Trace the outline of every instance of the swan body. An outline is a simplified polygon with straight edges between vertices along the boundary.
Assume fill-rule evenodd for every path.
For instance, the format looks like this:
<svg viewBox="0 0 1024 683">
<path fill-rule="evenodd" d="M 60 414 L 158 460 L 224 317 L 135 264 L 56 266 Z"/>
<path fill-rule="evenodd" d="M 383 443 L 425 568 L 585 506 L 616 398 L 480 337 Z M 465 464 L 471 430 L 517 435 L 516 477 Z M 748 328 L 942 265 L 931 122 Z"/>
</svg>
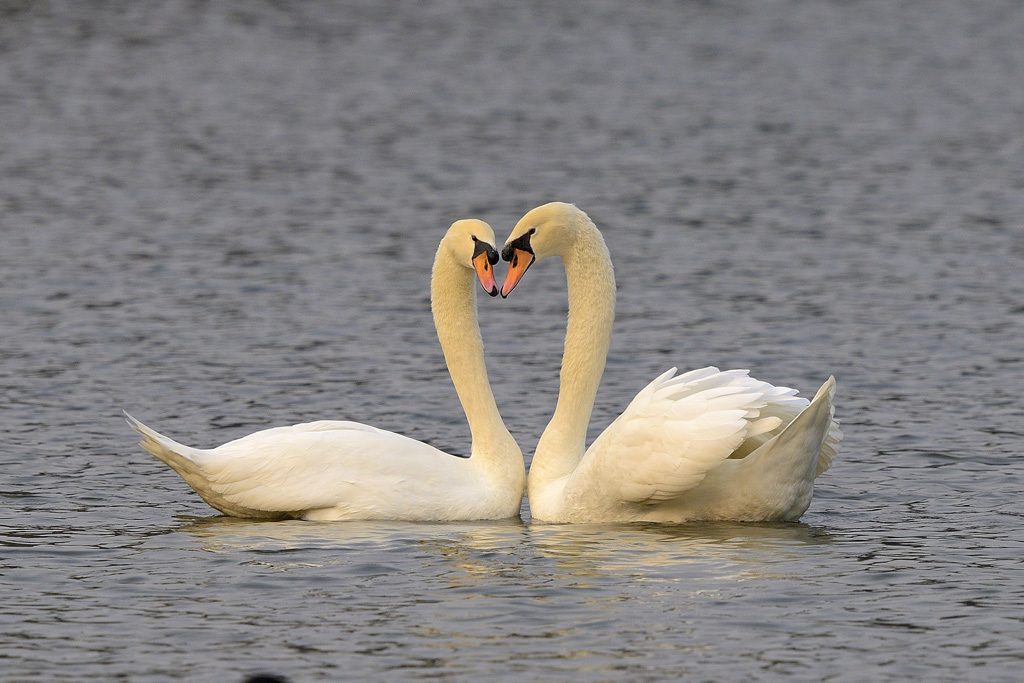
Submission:
<svg viewBox="0 0 1024 683">
<path fill-rule="evenodd" d="M 549 256 L 560 256 L 565 266 L 569 292 L 569 314 L 556 410 L 537 445 L 527 482 L 532 518 L 552 522 L 680 522 L 696 520 L 795 521 L 806 511 L 812 497 L 814 478 L 830 468 L 842 437 L 834 416 L 835 379 L 829 378 L 811 401 L 797 396 L 797 391 L 753 379 L 746 370 L 721 371 L 712 366 L 677 375 L 674 367 L 647 385 L 588 449 L 585 445 L 587 428 L 607 354 L 614 315 L 615 283 L 611 260 L 601 234 L 586 214 L 569 204 L 555 202 L 532 210 L 516 225 L 501 254 L 511 265 L 501 292 L 506 297 L 534 261 Z"/>
<path fill-rule="evenodd" d="M 340 421 L 320 421 L 260 431 L 212 449 L 191 448 L 158 433 L 125 413 L 130 425 L 142 435 L 141 446 L 176 471 L 208 504 L 226 515 L 253 518 L 298 518 L 312 520 L 397 520 L 440 521 L 507 518 L 518 515 L 526 479 L 521 451 L 501 419 L 488 382 L 476 312 L 473 280 L 478 277 L 491 296 L 497 293 L 492 267 L 497 258 L 492 230 L 482 221 L 467 220 L 454 223 L 442 240 L 435 258 L 431 284 L 431 305 L 444 356 L 471 429 L 472 445 L 470 458 L 456 457 L 414 439 L 359 423 Z"/>
</svg>

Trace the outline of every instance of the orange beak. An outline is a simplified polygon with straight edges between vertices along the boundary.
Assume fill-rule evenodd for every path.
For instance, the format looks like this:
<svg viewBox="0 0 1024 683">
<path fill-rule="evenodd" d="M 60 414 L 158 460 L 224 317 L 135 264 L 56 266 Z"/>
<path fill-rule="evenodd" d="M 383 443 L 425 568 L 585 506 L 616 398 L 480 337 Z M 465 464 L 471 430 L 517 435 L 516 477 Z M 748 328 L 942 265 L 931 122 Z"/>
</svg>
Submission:
<svg viewBox="0 0 1024 683">
<path fill-rule="evenodd" d="M 473 264 L 481 284 L 486 292 L 492 297 L 498 295 L 498 289 L 494 275 L 493 267 L 488 258 L 488 252 L 482 252 L 473 259 Z"/>
<path fill-rule="evenodd" d="M 501 289 L 501 294 L 503 298 L 507 297 L 519 282 L 525 273 L 535 260 L 535 255 L 528 251 L 516 248 L 513 251 L 511 262 Z"/>
</svg>

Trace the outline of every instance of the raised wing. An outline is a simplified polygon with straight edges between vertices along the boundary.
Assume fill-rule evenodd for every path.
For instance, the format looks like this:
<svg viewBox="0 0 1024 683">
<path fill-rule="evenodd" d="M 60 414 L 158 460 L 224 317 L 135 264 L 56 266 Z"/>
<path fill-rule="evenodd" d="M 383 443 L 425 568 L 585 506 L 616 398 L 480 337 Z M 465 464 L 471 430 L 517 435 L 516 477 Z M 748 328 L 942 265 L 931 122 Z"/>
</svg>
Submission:
<svg viewBox="0 0 1024 683">
<path fill-rule="evenodd" d="M 592 443 L 565 488 L 568 496 L 592 496 L 632 503 L 655 503 L 672 499 L 699 484 L 710 470 L 744 446 L 745 441 L 763 435 L 767 438 L 794 418 L 809 401 L 796 396 L 796 390 L 772 385 L 749 377 L 747 370 L 720 371 L 712 366 L 675 376 L 675 367 L 664 373 L 639 392 L 623 413 Z"/>
</svg>

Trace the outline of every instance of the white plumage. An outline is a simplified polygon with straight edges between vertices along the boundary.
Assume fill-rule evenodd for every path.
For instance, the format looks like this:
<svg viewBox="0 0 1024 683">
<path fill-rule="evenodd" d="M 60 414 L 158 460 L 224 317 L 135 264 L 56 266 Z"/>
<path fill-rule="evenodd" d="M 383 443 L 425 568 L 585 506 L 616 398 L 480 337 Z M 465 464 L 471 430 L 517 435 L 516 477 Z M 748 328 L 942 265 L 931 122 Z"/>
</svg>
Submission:
<svg viewBox="0 0 1024 683">
<path fill-rule="evenodd" d="M 449 369 L 470 423 L 473 445 L 470 458 L 459 458 L 407 437 L 354 422 L 322 421 L 264 430 L 208 450 L 188 447 L 162 435 L 128 415 L 129 424 L 143 436 L 142 447 L 175 470 L 208 504 L 227 515 L 255 518 L 422 520 L 498 519 L 518 515 L 525 483 L 525 471 L 521 451 L 503 424 L 488 383 L 476 313 L 473 279 L 478 275 L 488 292 L 496 293 L 491 266 L 495 257 L 493 231 L 481 221 L 458 221 L 449 229 L 437 252 L 432 279 L 432 310 Z"/>
<path fill-rule="evenodd" d="M 583 212 L 568 204 L 554 203 L 532 210 L 519 222 L 507 241 L 503 256 L 513 262 L 501 293 L 507 296 L 534 260 L 559 255 L 565 264 L 569 290 L 569 317 L 561 375 L 561 387 L 555 413 L 538 444 L 528 480 L 531 514 L 536 519 L 555 522 L 731 520 L 740 521 L 795 520 L 805 511 L 813 494 L 813 479 L 830 467 L 842 436 L 833 415 L 834 379 L 830 378 L 810 403 L 795 391 L 750 378 L 747 370 L 698 369 L 677 376 L 675 367 L 648 384 L 590 447 L 584 450 L 586 430 L 606 358 L 614 312 L 614 275 L 606 247 L 596 227 Z"/>
</svg>

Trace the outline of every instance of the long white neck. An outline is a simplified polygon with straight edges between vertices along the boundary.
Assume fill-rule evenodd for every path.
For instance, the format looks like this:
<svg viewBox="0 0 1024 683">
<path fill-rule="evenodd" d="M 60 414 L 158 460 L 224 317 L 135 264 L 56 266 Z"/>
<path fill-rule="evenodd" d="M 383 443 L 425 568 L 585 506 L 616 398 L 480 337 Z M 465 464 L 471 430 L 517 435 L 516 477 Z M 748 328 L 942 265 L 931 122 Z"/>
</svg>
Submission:
<svg viewBox="0 0 1024 683">
<path fill-rule="evenodd" d="M 587 429 L 609 348 L 615 308 L 615 280 L 611 259 L 603 239 L 591 221 L 581 214 L 572 246 L 563 256 L 568 286 L 568 321 L 560 377 L 559 396 L 554 414 L 539 441 L 531 467 L 531 488 L 566 475 L 574 470 L 585 451 Z"/>
<path fill-rule="evenodd" d="M 521 453 L 503 422 L 499 412 L 488 380 L 482 340 L 478 323 L 475 295 L 475 275 L 472 269 L 460 266 L 443 246 L 435 258 L 431 282 L 431 306 L 436 329 L 449 372 L 468 421 L 472 437 L 471 458 L 475 460 L 510 460 L 510 449 L 522 469 Z"/>
</svg>

